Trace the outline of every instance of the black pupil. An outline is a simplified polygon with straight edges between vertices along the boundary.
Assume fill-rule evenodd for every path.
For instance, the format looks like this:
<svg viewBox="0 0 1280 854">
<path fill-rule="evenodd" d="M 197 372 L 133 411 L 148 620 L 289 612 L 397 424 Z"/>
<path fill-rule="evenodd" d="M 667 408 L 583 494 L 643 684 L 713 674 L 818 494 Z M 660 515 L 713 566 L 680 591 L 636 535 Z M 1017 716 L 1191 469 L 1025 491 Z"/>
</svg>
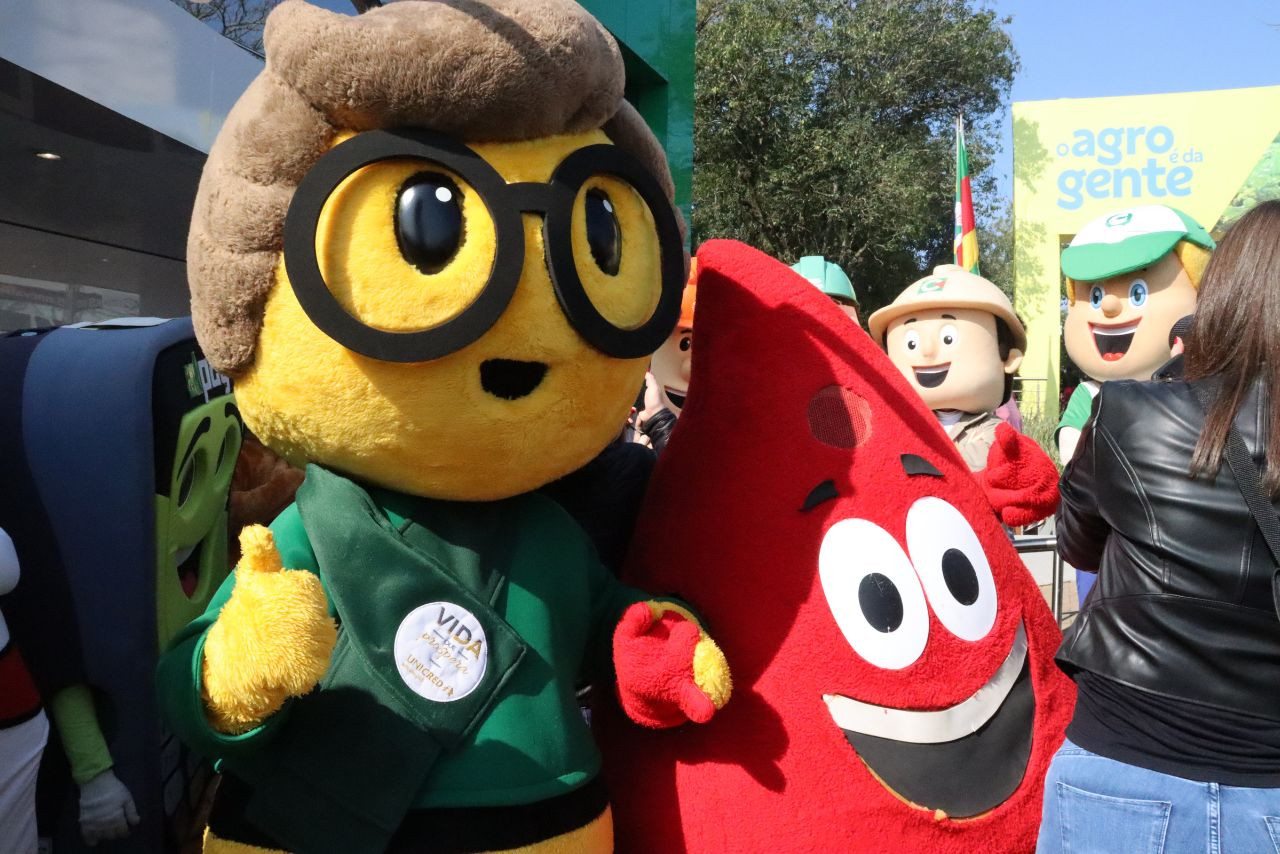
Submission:
<svg viewBox="0 0 1280 854">
<path fill-rule="evenodd" d="M 613 206 L 607 194 L 597 189 L 591 189 L 586 193 L 585 206 L 585 216 L 587 240 L 594 260 L 599 268 L 605 273 L 611 276 L 617 275 L 620 267 L 621 245 L 621 234 Z"/>
<path fill-rule="evenodd" d="M 181 477 L 178 494 L 178 502 L 179 506 L 185 505 L 190 495 L 194 481 L 194 473 L 195 465 L 194 461 L 190 461 L 184 468 Z"/>
<path fill-rule="evenodd" d="M 903 617 L 903 605 L 900 593 L 888 577 L 879 573 L 870 573 L 861 580 L 859 587 L 859 604 L 868 623 L 878 631 L 886 633 L 894 631 L 901 625 Z"/>
<path fill-rule="evenodd" d="M 396 207 L 395 226 L 397 240 L 402 256 L 424 274 L 440 273 L 456 254 L 462 242 L 464 226 L 461 191 L 448 176 L 435 172 L 421 172 L 412 176 L 402 185 Z"/>
<path fill-rule="evenodd" d="M 977 601 L 979 594 L 979 587 L 977 575 L 969 558 L 960 549 L 950 548 L 942 556 L 942 569 L 944 581 L 953 597 L 963 605 L 970 605 Z"/>
<path fill-rule="evenodd" d="M 679 347 L 680 351 L 688 351 L 691 346 L 691 338 L 685 337 L 680 340 Z"/>
</svg>

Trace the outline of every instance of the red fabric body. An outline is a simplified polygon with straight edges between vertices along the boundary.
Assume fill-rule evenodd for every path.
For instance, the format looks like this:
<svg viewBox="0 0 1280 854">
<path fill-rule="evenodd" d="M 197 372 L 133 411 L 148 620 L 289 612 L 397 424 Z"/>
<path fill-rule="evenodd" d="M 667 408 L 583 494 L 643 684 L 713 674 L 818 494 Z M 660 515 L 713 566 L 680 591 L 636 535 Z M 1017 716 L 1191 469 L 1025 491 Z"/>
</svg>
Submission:
<svg viewBox="0 0 1280 854">
<path fill-rule="evenodd" d="M 15 644 L 12 641 L 0 651 L 0 726 L 4 726 L 30 718 L 41 707 L 41 700 L 31 677 Z"/>
<path fill-rule="evenodd" d="M 699 250 L 698 336 L 687 405 L 653 476 L 625 580 L 693 602 L 733 668 L 735 694 L 708 725 L 649 732 L 630 723 L 607 701 L 594 715 L 613 801 L 617 846 L 620 852 L 1031 852 L 1040 818 L 1043 777 L 1072 712 L 1075 686 L 1052 663 L 1061 636 L 1038 589 L 999 526 L 986 497 L 933 416 L 868 337 L 825 296 L 781 263 L 735 241 L 712 241 Z M 856 653 L 836 622 L 817 569 L 824 533 L 839 520 L 857 518 L 876 523 L 906 549 L 906 514 L 925 495 L 945 499 L 968 521 L 990 563 L 998 604 L 987 636 L 969 642 L 949 632 L 929 605 L 927 644 L 915 662 L 895 670 L 878 667 Z M 1025 776 L 1015 793 L 986 814 L 967 820 L 940 819 L 895 797 L 871 775 L 828 713 L 824 693 L 895 708 L 933 711 L 958 704 L 987 683 L 1008 655 L 1020 621 L 1025 625 L 1035 707 L 1033 744 Z M 813 486 L 832 479 L 839 497 L 801 511 Z M 899 455 L 918 454 L 942 476 L 908 476 Z"/>
</svg>

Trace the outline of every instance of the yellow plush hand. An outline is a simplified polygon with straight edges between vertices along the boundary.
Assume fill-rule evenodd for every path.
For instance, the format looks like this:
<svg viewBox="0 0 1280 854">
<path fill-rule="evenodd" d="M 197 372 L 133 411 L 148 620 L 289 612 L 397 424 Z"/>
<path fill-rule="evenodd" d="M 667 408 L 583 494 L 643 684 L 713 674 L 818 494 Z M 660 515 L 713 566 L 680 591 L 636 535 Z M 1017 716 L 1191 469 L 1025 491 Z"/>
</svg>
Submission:
<svg viewBox="0 0 1280 854">
<path fill-rule="evenodd" d="M 284 570 L 270 530 L 256 525 L 244 528 L 240 536 L 242 554 L 231 595 L 207 635 L 204 646 L 203 675 L 203 698 L 210 723 L 222 733 L 237 734 L 254 728 L 279 709 L 288 697 L 303 695 L 315 687 L 327 669 L 336 638 L 336 630 L 319 577 L 304 570 Z"/>
</svg>

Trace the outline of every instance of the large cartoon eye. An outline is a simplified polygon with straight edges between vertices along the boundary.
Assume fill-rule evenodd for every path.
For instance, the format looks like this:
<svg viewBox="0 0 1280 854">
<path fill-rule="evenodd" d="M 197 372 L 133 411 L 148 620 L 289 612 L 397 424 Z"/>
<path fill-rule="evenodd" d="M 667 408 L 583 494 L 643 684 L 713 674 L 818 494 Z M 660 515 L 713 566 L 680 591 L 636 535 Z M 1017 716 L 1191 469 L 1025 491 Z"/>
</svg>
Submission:
<svg viewBox="0 0 1280 854">
<path fill-rule="evenodd" d="M 867 520 L 845 519 L 836 523 L 824 535 L 819 557 L 819 575 L 829 607 L 841 632 L 857 654 L 877 667 L 894 670 L 905 668 L 917 660 L 925 648 L 928 637 L 928 610 L 919 580 L 901 546 L 888 532 Z"/>
<path fill-rule="evenodd" d="M 945 324 L 940 331 L 940 341 L 945 346 L 953 346 L 958 340 L 958 331 L 955 325 L 951 324 Z"/>
<path fill-rule="evenodd" d="M 180 474 L 179 487 L 177 496 L 178 506 L 181 507 L 186 504 L 191 494 L 195 482 L 196 470 L 196 460 L 194 456 L 187 460 Z"/>
<path fill-rule="evenodd" d="M 1134 279 L 1130 286 L 1129 293 L 1129 300 L 1131 305 L 1135 307 L 1140 307 L 1145 303 L 1148 295 L 1148 286 L 1144 279 Z"/>
<path fill-rule="evenodd" d="M 441 272 L 455 256 L 463 240 L 464 235 L 461 191 L 452 179 L 440 172 L 424 171 L 413 175 L 401 185 L 395 212 L 395 232 L 402 256 L 422 272 L 431 275 Z"/>
<path fill-rule="evenodd" d="M 622 236 L 612 203 L 606 193 L 599 189 L 593 188 L 586 193 L 585 202 L 585 220 L 588 244 L 593 258 L 602 272 L 615 277 L 620 270 L 622 245 Z"/>
<path fill-rule="evenodd" d="M 679 349 L 683 352 L 689 351 L 691 347 L 691 335 L 685 335 L 680 338 L 679 345 Z"/>
<path fill-rule="evenodd" d="M 1102 300 L 1105 294 L 1103 288 L 1098 285 L 1094 285 L 1089 292 L 1090 305 L 1095 309 L 1100 308 Z"/>
<path fill-rule="evenodd" d="M 947 502 L 935 497 L 925 497 L 916 501 L 907 513 L 906 538 L 912 562 L 935 614 L 947 629 L 964 640 L 977 641 L 989 633 L 994 623 L 997 610 L 996 590 L 989 562 L 973 529 L 957 509 Z"/>
<path fill-rule="evenodd" d="M 592 305 L 611 324 L 622 329 L 636 329 L 652 317 L 661 293 L 661 252 L 652 212 L 634 188 L 623 180 L 606 175 L 589 178 L 574 203 L 571 225 L 574 260 L 577 273 Z"/>
<path fill-rule="evenodd" d="M 918 332 L 914 330 L 911 330 L 905 333 L 903 340 L 908 351 L 913 351 L 917 350 L 919 346 L 920 336 Z"/>
</svg>

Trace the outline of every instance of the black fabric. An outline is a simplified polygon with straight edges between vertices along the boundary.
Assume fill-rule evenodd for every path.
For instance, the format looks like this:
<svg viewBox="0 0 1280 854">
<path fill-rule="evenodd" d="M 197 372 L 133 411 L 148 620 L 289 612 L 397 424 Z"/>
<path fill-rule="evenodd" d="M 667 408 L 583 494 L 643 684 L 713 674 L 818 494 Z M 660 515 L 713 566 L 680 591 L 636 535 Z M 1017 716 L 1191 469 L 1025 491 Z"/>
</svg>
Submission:
<svg viewBox="0 0 1280 854">
<path fill-rule="evenodd" d="M 1209 707 L 1136 689 L 1086 670 L 1077 673 L 1077 706 L 1066 737 L 1083 748 L 1118 761 L 1191 780 L 1247 787 L 1280 787 L 1280 722 L 1228 709 Z"/>
<path fill-rule="evenodd" d="M 641 431 L 650 438 L 655 453 L 661 453 L 665 448 L 672 432 L 677 422 L 677 416 L 668 409 L 663 408 L 646 421 Z"/>
<path fill-rule="evenodd" d="M 615 572 L 619 571 L 627 553 L 643 497 L 656 460 L 655 452 L 638 444 L 626 442 L 619 438 L 609 445 L 594 459 L 582 468 L 541 488 L 539 492 L 556 501 L 587 533 L 603 563 Z"/>
<path fill-rule="evenodd" d="M 496 807 L 447 808 L 409 811 L 386 848 L 387 854 L 457 854 L 519 847 L 567 833 L 584 826 L 601 814 L 608 803 L 606 788 L 598 777 L 583 786 L 560 796 L 530 804 Z M 219 838 L 270 849 L 282 849 L 280 843 L 244 819 L 244 812 L 253 790 L 240 779 L 228 774 L 221 777 L 208 822 L 209 830 Z"/>
<path fill-rule="evenodd" d="M 1066 635 L 1056 659 L 1069 675 L 1086 670 L 1161 696 L 1280 722 L 1275 693 L 1280 680 L 1280 631 L 1271 589 L 1275 563 L 1227 465 L 1214 476 L 1190 477 L 1190 463 L 1205 417 L 1191 383 L 1173 379 L 1160 382 L 1113 381 L 1103 384 L 1075 456 L 1063 475 L 1057 530 L 1059 554 L 1077 568 L 1099 571 L 1099 581 Z M 1258 464 L 1269 411 L 1266 389 L 1260 382 L 1251 389 L 1233 423 Z"/>
<path fill-rule="evenodd" d="M 914 743 L 843 730 L 847 740 L 865 764 L 888 786 L 903 798 L 931 809 L 941 809 L 953 818 L 971 817 L 995 808 L 1006 801 L 1020 786 L 1025 776 L 1031 751 L 1035 700 L 1028 666 L 1025 662 L 1013 687 L 996 713 L 973 733 L 953 741 L 940 743 Z"/>
<path fill-rule="evenodd" d="M 801 508 L 801 512 L 807 512 L 825 501 L 834 499 L 839 496 L 833 480 L 825 480 L 814 487 L 807 495 Z"/>
<path fill-rule="evenodd" d="M 1249 454 L 1248 450 L 1233 423 L 1228 429 L 1225 446 L 1225 457 L 1242 495 L 1262 535 L 1276 568 L 1272 578 L 1273 603 L 1280 617 L 1280 518 L 1263 489 L 1261 473 Z M 1211 410 L 1213 398 L 1209 390 L 1201 383 L 1193 387 L 1203 410 L 1207 413 Z"/>
<path fill-rule="evenodd" d="M 914 454 L 901 454 L 900 460 L 904 470 L 909 476 L 916 475 L 925 475 L 937 477 L 942 477 L 941 473 L 934 465 L 924 458 Z"/>
</svg>

